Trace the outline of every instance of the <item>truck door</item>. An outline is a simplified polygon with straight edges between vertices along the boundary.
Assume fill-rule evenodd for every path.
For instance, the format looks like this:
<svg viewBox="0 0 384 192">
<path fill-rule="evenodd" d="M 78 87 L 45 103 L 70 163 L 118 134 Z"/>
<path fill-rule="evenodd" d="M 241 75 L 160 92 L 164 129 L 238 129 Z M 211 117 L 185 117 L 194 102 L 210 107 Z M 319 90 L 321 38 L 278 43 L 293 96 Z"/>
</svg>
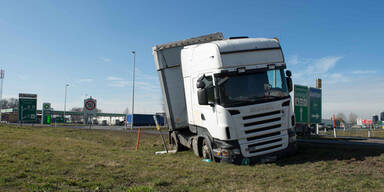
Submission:
<svg viewBox="0 0 384 192">
<path fill-rule="evenodd" d="M 195 124 L 198 126 L 208 129 L 208 130 L 213 137 L 217 126 L 217 124 L 216 107 L 214 102 L 214 80 L 212 75 L 205 75 L 203 76 L 197 77 L 192 81 L 194 85 L 193 84 L 194 90 L 194 99 L 192 99 L 193 103 L 194 116 Z M 202 89 L 205 89 L 208 102 L 209 103 L 203 104 L 199 104 L 198 97 L 198 91 Z M 205 83 L 203 88 L 197 88 L 197 83 L 199 80 Z"/>
</svg>

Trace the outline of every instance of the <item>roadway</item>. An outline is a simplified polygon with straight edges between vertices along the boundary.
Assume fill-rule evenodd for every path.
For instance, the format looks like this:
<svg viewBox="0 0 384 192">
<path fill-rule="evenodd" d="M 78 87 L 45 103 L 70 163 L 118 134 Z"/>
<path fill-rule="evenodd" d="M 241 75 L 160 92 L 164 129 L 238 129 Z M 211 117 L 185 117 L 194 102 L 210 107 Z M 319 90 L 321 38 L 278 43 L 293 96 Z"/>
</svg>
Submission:
<svg viewBox="0 0 384 192">
<path fill-rule="evenodd" d="M 319 144 L 329 144 L 349 146 L 371 147 L 384 149 L 384 139 L 376 138 L 367 138 L 345 137 L 331 138 L 327 137 L 323 137 L 312 137 L 311 138 L 299 137 L 297 140 L 298 143 Z M 134 129 L 127 128 L 124 126 L 111 126 L 91 125 L 93 126 L 85 125 L 60 125 L 59 127 L 63 127 L 79 129 L 96 130 L 124 131 L 126 132 L 135 133 L 137 132 L 137 127 L 134 127 Z M 168 131 L 163 128 L 161 132 L 157 131 L 154 126 L 141 126 L 141 134 L 160 134 L 168 135 Z M 34 126 L 44 126 L 39 124 L 35 124 Z M 31 126 L 33 124 L 23 124 Z M 55 126 L 53 125 L 44 125 L 46 126 Z"/>
</svg>

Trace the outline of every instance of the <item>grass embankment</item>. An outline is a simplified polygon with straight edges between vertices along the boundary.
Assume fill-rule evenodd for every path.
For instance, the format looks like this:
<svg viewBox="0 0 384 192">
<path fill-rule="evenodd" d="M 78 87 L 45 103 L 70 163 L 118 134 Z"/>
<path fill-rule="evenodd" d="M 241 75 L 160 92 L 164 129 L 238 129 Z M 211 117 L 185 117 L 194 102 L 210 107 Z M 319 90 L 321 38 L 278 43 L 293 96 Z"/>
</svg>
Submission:
<svg viewBox="0 0 384 192">
<path fill-rule="evenodd" d="M 189 151 L 167 155 L 153 155 L 155 151 L 162 150 L 161 139 L 159 135 L 142 135 L 140 150 L 135 152 L 136 134 L 113 131 L 79 130 L 66 128 L 11 127 L 2 125 L 0 129 L 0 191 L 146 191 L 290 191 L 382 191 L 384 187 L 384 155 L 383 151 L 365 149 L 356 149 L 322 145 L 317 146 L 309 145 L 301 145 L 297 155 L 269 164 L 259 164 L 252 166 L 240 166 L 228 164 L 212 163 L 206 163 Z"/>
</svg>

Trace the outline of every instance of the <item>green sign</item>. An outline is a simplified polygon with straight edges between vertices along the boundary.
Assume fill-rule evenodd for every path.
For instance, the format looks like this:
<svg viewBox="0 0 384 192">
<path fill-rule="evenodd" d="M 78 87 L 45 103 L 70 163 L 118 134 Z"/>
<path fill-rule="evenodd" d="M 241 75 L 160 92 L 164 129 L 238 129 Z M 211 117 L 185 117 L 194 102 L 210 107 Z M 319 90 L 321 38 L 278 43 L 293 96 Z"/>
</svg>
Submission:
<svg viewBox="0 0 384 192">
<path fill-rule="evenodd" d="M 294 85 L 294 105 L 295 117 L 295 121 L 298 123 L 309 123 L 308 118 L 308 86 Z"/>
<path fill-rule="evenodd" d="M 321 123 L 322 119 L 322 104 L 321 89 L 315 88 L 309 88 L 309 95 L 310 107 L 309 105 L 310 113 L 310 123 L 312 124 Z"/>
<path fill-rule="evenodd" d="M 35 123 L 37 120 L 37 95 L 35 94 L 26 94 L 20 93 L 19 96 L 18 116 L 19 121 L 23 123 Z"/>
<path fill-rule="evenodd" d="M 43 103 L 42 112 L 42 124 L 50 124 L 51 122 L 51 107 L 50 103 Z"/>
</svg>

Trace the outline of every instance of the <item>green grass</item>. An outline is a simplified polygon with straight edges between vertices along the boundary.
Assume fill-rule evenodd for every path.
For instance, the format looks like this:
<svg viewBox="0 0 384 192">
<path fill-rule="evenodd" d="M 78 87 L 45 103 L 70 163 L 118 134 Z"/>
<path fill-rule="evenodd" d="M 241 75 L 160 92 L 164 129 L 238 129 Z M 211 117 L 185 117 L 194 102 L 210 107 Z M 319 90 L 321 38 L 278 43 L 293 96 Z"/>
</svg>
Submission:
<svg viewBox="0 0 384 192">
<path fill-rule="evenodd" d="M 213 163 L 204 162 L 190 151 L 166 155 L 154 155 L 155 151 L 162 150 L 161 138 L 157 135 L 142 135 L 140 150 L 135 152 L 136 134 L 113 131 L 79 130 L 67 128 L 50 128 L 5 126 L 0 127 L 0 191 L 382 191 L 384 187 L 384 151 L 351 148 L 338 146 L 316 145 L 299 145 L 298 155 L 267 164 L 257 164 L 253 166 L 241 166 L 229 164 Z"/>
</svg>

